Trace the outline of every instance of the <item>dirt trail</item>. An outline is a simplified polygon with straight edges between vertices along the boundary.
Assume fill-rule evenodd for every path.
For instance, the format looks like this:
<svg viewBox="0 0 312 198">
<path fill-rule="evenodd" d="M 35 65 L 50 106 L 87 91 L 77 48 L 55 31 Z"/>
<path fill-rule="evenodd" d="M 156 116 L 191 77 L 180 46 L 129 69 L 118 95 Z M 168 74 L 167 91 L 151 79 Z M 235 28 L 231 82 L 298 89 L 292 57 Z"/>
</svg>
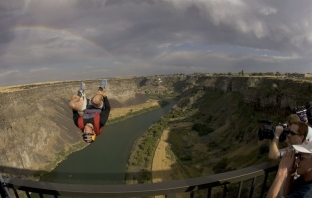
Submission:
<svg viewBox="0 0 312 198">
<path fill-rule="evenodd" d="M 170 148 L 170 144 L 168 143 L 168 139 L 170 131 L 171 130 L 167 129 L 165 130 L 164 130 L 162 135 L 155 152 L 153 160 L 152 169 L 152 182 L 155 183 L 159 182 L 177 180 L 181 179 L 185 179 L 183 173 L 176 162 L 176 159 Z M 177 197 L 190 197 L 185 194 L 177 194 L 176 198 Z M 154 196 L 157 198 L 162 198 L 166 196 L 162 195 L 160 196 Z"/>
<path fill-rule="evenodd" d="M 168 181 L 172 180 L 171 174 L 173 173 L 172 167 L 176 161 L 175 160 L 167 151 L 166 153 L 166 147 L 168 151 L 170 146 L 167 141 L 169 134 L 169 129 L 165 129 L 163 133 L 160 140 L 155 152 L 154 159 L 153 157 L 152 171 L 153 183 L 159 182 Z"/>
</svg>

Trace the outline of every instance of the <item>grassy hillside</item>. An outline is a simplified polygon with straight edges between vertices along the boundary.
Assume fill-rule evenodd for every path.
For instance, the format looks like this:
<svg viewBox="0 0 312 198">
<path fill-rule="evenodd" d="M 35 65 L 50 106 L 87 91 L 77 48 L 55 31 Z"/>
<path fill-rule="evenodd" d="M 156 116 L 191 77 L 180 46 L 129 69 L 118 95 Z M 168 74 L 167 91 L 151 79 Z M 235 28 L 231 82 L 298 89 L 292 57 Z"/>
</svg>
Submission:
<svg viewBox="0 0 312 198">
<path fill-rule="evenodd" d="M 266 115 L 263 113 L 257 112 L 250 106 L 243 103 L 243 99 L 240 93 L 216 91 L 205 92 L 201 91 L 196 91 L 188 94 L 188 97 L 184 97 L 184 101 L 180 102 L 179 107 L 172 112 L 174 118 L 170 123 L 171 131 L 169 141 L 170 141 L 172 150 L 179 160 L 179 162 L 186 171 L 188 176 L 192 177 L 223 172 L 240 168 L 267 161 L 268 141 L 259 142 L 257 136 L 258 129 L 261 125 L 256 121 L 263 118 L 277 120 L 279 119 L 275 116 Z M 190 123 L 187 125 L 180 123 Z"/>
</svg>

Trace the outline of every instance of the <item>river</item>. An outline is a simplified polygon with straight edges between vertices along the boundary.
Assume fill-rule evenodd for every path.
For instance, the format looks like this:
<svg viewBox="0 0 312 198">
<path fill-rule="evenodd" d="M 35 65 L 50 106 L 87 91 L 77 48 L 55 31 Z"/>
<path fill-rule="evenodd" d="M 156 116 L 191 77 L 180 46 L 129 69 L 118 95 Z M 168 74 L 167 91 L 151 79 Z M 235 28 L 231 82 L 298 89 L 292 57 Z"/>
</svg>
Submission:
<svg viewBox="0 0 312 198">
<path fill-rule="evenodd" d="M 145 113 L 136 116 L 117 123 L 105 126 L 104 130 L 101 135 L 97 137 L 96 141 L 85 148 L 70 155 L 63 161 L 51 172 L 43 176 L 39 181 L 43 181 L 59 183 L 82 184 L 124 184 L 124 181 L 126 173 L 126 166 L 130 153 L 135 142 L 148 128 L 159 120 L 161 116 L 166 115 L 177 101 L 170 101 L 170 103 L 164 107 Z"/>
</svg>

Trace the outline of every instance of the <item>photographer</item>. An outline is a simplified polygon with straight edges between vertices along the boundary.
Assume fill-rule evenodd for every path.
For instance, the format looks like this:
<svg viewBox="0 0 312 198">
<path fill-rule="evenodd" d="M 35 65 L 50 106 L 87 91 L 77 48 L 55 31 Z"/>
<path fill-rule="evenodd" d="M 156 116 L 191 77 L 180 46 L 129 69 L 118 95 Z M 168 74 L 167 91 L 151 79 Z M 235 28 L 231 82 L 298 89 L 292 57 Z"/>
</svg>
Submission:
<svg viewBox="0 0 312 198">
<path fill-rule="evenodd" d="M 288 145 L 301 144 L 303 143 L 307 135 L 308 131 L 309 130 L 303 130 L 304 127 L 301 127 L 301 125 L 308 126 L 303 122 L 301 122 L 299 117 L 295 114 L 292 114 L 286 118 L 286 124 L 290 131 L 285 142 L 287 142 Z M 284 129 L 283 126 L 276 126 L 274 134 L 275 136 L 272 140 L 270 145 L 269 154 L 269 158 L 275 160 L 277 160 L 281 158 L 286 151 L 288 149 L 286 148 L 279 150 L 278 147 L 280 135 L 282 134 Z"/>
<path fill-rule="evenodd" d="M 312 102 L 308 102 L 306 105 L 306 115 L 307 119 L 306 123 L 308 124 L 308 134 L 306 140 L 306 142 L 312 141 Z"/>
<path fill-rule="evenodd" d="M 281 161 L 275 178 L 267 194 L 267 198 L 277 197 L 280 190 L 283 184 L 285 177 L 286 179 L 285 183 L 284 192 L 285 198 L 300 197 L 312 197 L 312 144 L 305 144 L 300 145 L 292 145 L 295 150 L 290 150 L 286 152 Z M 300 177 L 294 179 L 294 174 L 296 170 Z"/>
</svg>

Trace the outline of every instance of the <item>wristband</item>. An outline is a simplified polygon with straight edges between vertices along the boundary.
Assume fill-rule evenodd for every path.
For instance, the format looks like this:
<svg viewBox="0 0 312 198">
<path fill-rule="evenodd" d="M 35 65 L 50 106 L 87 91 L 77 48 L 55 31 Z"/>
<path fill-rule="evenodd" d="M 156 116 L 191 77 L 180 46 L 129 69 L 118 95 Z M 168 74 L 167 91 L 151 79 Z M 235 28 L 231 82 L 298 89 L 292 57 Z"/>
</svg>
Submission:
<svg viewBox="0 0 312 198">
<path fill-rule="evenodd" d="M 279 136 L 275 135 L 275 139 L 278 140 L 279 140 Z"/>
</svg>

